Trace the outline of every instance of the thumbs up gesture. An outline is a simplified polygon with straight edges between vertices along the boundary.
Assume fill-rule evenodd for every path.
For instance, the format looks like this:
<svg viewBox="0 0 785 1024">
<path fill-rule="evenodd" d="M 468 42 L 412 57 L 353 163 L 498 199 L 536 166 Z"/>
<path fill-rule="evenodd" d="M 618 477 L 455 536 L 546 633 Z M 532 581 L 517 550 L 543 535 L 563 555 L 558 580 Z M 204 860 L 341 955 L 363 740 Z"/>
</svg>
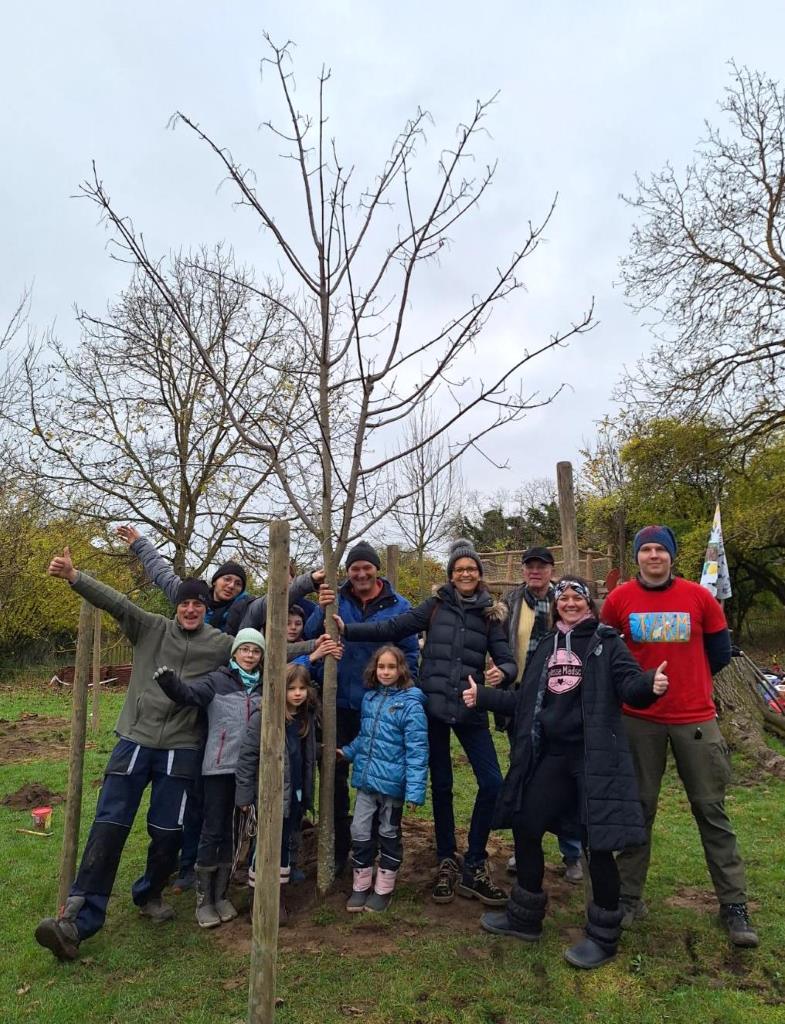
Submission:
<svg viewBox="0 0 785 1024">
<path fill-rule="evenodd" d="M 465 705 L 469 708 L 475 707 L 477 702 L 477 684 L 469 674 L 467 688 L 462 693 L 462 698 Z"/>
<path fill-rule="evenodd" d="M 72 583 L 76 580 L 77 572 L 72 561 L 69 547 L 65 546 L 62 556 L 57 556 L 52 559 L 47 570 L 49 575 L 67 580 Z"/>
<path fill-rule="evenodd" d="M 667 661 L 663 661 L 656 669 L 653 684 L 653 692 L 659 697 L 666 693 L 669 686 L 669 679 L 665 672 L 667 665 Z"/>
<path fill-rule="evenodd" d="M 504 680 L 504 673 L 494 662 L 492 658 L 489 658 L 489 666 L 485 672 L 484 678 L 486 684 L 495 687 Z"/>
</svg>

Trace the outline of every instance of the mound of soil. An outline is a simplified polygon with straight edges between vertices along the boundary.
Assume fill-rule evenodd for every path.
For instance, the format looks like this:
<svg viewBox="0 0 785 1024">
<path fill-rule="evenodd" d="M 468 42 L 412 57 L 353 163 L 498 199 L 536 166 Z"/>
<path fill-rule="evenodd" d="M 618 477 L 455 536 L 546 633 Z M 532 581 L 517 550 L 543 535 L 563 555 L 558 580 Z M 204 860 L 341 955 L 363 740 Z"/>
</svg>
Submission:
<svg viewBox="0 0 785 1024">
<path fill-rule="evenodd" d="M 41 758 L 61 760 L 67 756 L 69 748 L 68 744 L 70 724 L 66 719 L 41 716 L 29 712 L 16 721 L 0 720 L 0 762 L 5 763 L 18 762 Z"/>
<path fill-rule="evenodd" d="M 31 810 L 38 807 L 47 806 L 53 806 L 64 802 L 64 795 L 52 792 L 43 783 L 32 782 L 24 785 L 15 792 L 7 795 L 0 800 L 0 804 L 14 810 Z"/>
<path fill-rule="evenodd" d="M 492 955 L 485 946 L 473 946 L 470 941 L 479 934 L 479 918 L 486 908 L 478 901 L 457 896 L 452 903 L 437 905 L 429 898 L 437 863 L 432 821 L 403 818 L 404 858 L 394 900 L 389 911 L 383 915 L 347 914 L 345 904 L 351 889 L 351 872 L 348 868 L 324 902 L 316 894 L 316 829 L 303 832 L 303 869 L 306 874 L 306 882 L 288 887 L 286 902 L 291 925 L 280 929 L 279 949 L 315 953 L 328 948 L 338 955 L 348 957 L 375 957 L 394 951 L 409 939 L 466 936 L 466 952 L 484 958 Z M 250 952 L 251 923 L 246 889 L 233 888 L 233 899 L 242 913 L 234 922 L 210 933 L 219 943 L 237 951 Z M 556 867 L 547 865 L 545 882 L 553 907 L 574 901 L 578 923 L 582 914 L 583 887 L 567 884 Z M 508 890 L 514 880 L 505 871 L 507 859 L 512 851 L 510 841 L 493 835 L 488 846 L 493 875 L 497 883 Z M 465 846 L 466 832 L 458 829 L 458 846 Z"/>
</svg>

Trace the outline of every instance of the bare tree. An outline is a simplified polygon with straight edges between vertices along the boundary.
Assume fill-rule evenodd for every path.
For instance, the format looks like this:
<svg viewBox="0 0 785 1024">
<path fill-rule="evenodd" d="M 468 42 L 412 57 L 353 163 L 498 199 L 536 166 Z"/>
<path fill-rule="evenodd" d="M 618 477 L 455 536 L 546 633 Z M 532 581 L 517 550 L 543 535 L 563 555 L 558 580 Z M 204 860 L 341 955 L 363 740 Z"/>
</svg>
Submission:
<svg viewBox="0 0 785 1024">
<path fill-rule="evenodd" d="M 661 414 L 664 405 L 671 415 L 719 416 L 745 438 L 780 429 L 785 421 L 785 207 L 785 95 L 779 83 L 763 74 L 732 64 L 733 81 L 720 108 L 731 122 L 728 134 L 708 124 L 694 160 L 681 176 L 669 165 L 646 180 L 637 179 L 637 196 L 627 200 L 642 218 L 632 233 L 630 253 L 621 264 L 627 297 L 634 309 L 653 311 L 657 317 L 650 325 L 660 344 L 625 377 L 617 396 L 622 402 L 639 403 L 642 418 Z"/>
<path fill-rule="evenodd" d="M 187 325 L 179 322 L 151 279 L 138 268 L 127 290 L 100 317 L 77 311 L 83 339 L 76 353 L 56 337 L 28 351 L 25 364 L 32 466 L 36 475 L 49 484 L 52 505 L 98 521 L 132 520 L 173 546 L 175 570 L 183 576 L 187 567 L 201 573 L 226 546 L 238 549 L 252 561 L 270 512 L 270 488 L 260 489 L 272 471 L 267 455 L 247 445 L 227 410 L 238 387 L 254 396 L 256 417 L 271 413 L 270 391 L 279 384 L 289 348 L 279 306 L 259 298 L 246 271 L 236 269 L 231 252 L 219 246 L 215 250 L 175 256 L 157 271 L 166 282 Z M 210 361 L 209 373 L 195 345 L 195 338 Z M 247 414 L 237 408 L 237 422 L 243 424 Z"/>
<path fill-rule="evenodd" d="M 462 483 L 459 465 L 450 461 L 446 440 L 440 435 L 425 443 L 421 440 L 433 435 L 438 425 L 436 415 L 424 404 L 416 410 L 403 433 L 402 446 L 410 452 L 398 461 L 389 477 L 386 498 L 387 503 L 393 502 L 390 519 L 400 533 L 407 548 L 416 555 L 417 561 L 420 597 L 424 598 L 427 592 L 425 565 L 426 551 L 444 542 L 452 534 L 452 519 L 460 501 Z M 401 494 L 410 495 L 406 500 L 398 500 Z"/>
<path fill-rule="evenodd" d="M 520 375 L 530 360 L 592 327 L 591 308 L 565 330 L 531 348 L 516 345 L 504 366 L 483 374 L 473 362 L 474 344 L 496 304 L 518 290 L 521 265 L 537 249 L 553 208 L 539 226 L 526 225 L 519 250 L 486 275 L 492 278 L 428 337 L 408 325 L 416 273 L 448 252 L 451 231 L 475 208 L 494 178 L 493 166 L 474 177 L 465 176 L 490 105 L 478 102 L 469 121 L 459 126 L 454 144 L 440 153 L 428 200 L 414 172 L 416 148 L 423 143 L 428 114 L 419 110 L 396 137 L 385 164 L 369 187 L 355 189 L 352 168 L 342 161 L 336 142 L 329 140 L 324 102 L 329 73 L 320 74 L 316 120 L 302 113 L 296 104 L 288 46 L 278 47 L 268 40 L 272 54 L 264 63 L 278 79 L 287 125 L 285 131 L 267 123 L 277 144 L 284 143 L 301 193 L 306 230 L 304 243 L 273 210 L 272 199 L 259 193 L 253 174 L 185 113 L 176 116 L 216 157 L 228 182 L 237 189 L 237 204 L 255 215 L 273 240 L 291 282 L 287 293 L 261 286 L 259 296 L 277 305 L 292 327 L 299 346 L 299 373 L 288 378 L 289 389 L 278 388 L 277 416 L 260 416 L 256 394 L 241 386 L 229 392 L 211 353 L 196 335 L 192 340 L 216 385 L 242 442 L 268 460 L 296 516 L 321 546 L 328 581 L 335 585 L 337 567 L 348 544 L 417 493 L 413 486 L 385 500 L 378 487 L 383 478 L 420 447 L 451 437 L 441 460 L 420 484 L 426 486 L 490 433 L 553 399 L 560 389 L 545 397 L 525 391 Z M 146 252 L 141 237 L 113 207 L 101 180 L 95 174 L 82 191 L 100 206 L 126 256 L 135 260 L 185 327 L 179 300 Z M 334 761 L 326 756 L 321 771 L 318 886 L 325 893 L 334 872 L 332 816 Z M 335 749 L 336 664 L 328 658 L 323 684 L 323 739 L 326 752 Z M 404 429 L 428 402 L 437 416 L 427 433 L 407 442 Z M 302 402 L 310 403 L 308 416 L 302 416 Z M 388 223 L 395 210 L 402 223 Z"/>
</svg>

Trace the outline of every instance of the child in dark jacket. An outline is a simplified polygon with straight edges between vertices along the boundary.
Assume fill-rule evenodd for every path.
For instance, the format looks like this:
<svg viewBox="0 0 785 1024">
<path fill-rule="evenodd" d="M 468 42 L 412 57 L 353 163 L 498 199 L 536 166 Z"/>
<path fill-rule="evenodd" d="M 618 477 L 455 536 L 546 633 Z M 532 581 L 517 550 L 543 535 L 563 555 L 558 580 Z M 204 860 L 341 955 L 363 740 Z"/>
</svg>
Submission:
<svg viewBox="0 0 785 1024">
<path fill-rule="evenodd" d="M 360 733 L 353 742 L 337 751 L 339 757 L 353 763 L 352 784 L 357 790 L 351 833 L 352 841 L 353 887 L 346 907 L 349 912 L 386 910 L 392 898 L 398 870 L 402 860 L 401 818 L 404 800 L 412 807 L 424 803 L 428 764 L 427 722 L 424 710 L 425 696 L 413 683 L 404 653 L 396 647 L 386 644 L 375 652 L 365 671 L 365 685 L 368 689 L 361 704 Z M 377 852 L 377 842 L 373 835 L 373 820 L 378 815 L 379 861 L 375 885 L 372 892 L 373 866 Z"/>
<path fill-rule="evenodd" d="M 316 724 L 318 701 L 308 670 L 304 665 L 293 663 L 286 667 L 286 713 L 283 804 L 284 808 L 280 870 L 281 892 L 279 914 L 279 924 L 287 924 L 288 916 L 284 900 L 284 887 L 290 881 L 290 841 L 292 832 L 298 829 L 304 812 L 313 809 L 314 774 L 317 755 Z M 261 704 L 249 719 L 242 743 L 237 768 L 236 805 L 245 811 L 256 805 L 258 798 L 258 772 L 261 736 Z M 249 886 L 254 887 L 255 873 L 253 863 L 249 871 Z"/>
<path fill-rule="evenodd" d="M 572 576 L 563 578 L 556 587 L 553 603 L 554 630 L 545 635 L 528 661 L 523 684 L 518 691 L 501 691 L 477 686 L 473 681 L 463 696 L 465 705 L 514 714 L 510 767 L 497 803 L 494 827 L 513 829 L 518 879 L 505 910 L 483 914 L 481 925 L 485 930 L 529 941 L 539 940 L 548 897 L 542 888 L 544 872 L 542 838 L 545 831 L 581 836 L 592 882 L 593 897 L 587 908 L 586 937 L 564 953 L 569 964 L 586 969 L 598 967 L 615 955 L 620 934 L 619 879 L 613 852 L 642 843 L 645 832 L 635 773 L 622 722 L 621 701 L 642 708 L 654 703 L 669 687 L 664 665 L 643 674 L 616 631 L 598 623 L 594 603 L 585 580 Z"/>
<path fill-rule="evenodd" d="M 254 629 L 243 629 L 233 639 L 230 663 L 200 679 L 185 684 L 174 672 L 164 667 L 157 670 L 155 677 L 160 687 L 171 700 L 182 706 L 207 708 L 208 732 L 202 766 L 204 810 L 196 864 L 197 888 L 196 919 L 200 927 L 213 928 L 238 916 L 226 894 L 232 870 L 233 848 L 232 824 L 235 801 L 235 772 L 245 729 L 261 699 L 261 677 L 265 643 L 263 635 Z"/>
</svg>

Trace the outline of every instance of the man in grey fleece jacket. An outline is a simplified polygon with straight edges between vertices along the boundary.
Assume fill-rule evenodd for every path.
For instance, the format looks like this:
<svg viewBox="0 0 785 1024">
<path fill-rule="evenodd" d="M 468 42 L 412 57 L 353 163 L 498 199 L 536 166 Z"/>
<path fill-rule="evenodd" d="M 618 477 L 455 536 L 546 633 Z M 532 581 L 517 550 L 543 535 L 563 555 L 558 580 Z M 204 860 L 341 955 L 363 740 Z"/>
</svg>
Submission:
<svg viewBox="0 0 785 1024">
<path fill-rule="evenodd" d="M 184 580 L 177 595 L 174 619 L 144 611 L 119 592 L 75 569 L 68 548 L 49 564 L 48 574 L 67 580 L 78 594 L 114 617 L 134 648 L 133 667 L 127 695 L 115 729 L 119 738 L 109 758 L 92 828 L 85 847 L 78 874 L 59 917 L 42 920 L 35 931 L 37 941 L 65 961 L 77 958 L 79 943 L 101 929 L 122 851 L 146 786 L 152 784 L 147 823 L 150 841 L 145 873 L 132 886 L 132 898 L 142 914 L 159 923 L 173 917 L 173 910 L 161 901 L 161 893 L 176 862 L 189 787 L 198 773 L 202 731 L 197 708 L 179 706 L 167 698 L 152 677 L 158 665 L 171 665 L 185 682 L 207 674 L 229 660 L 233 638 L 203 623 L 210 592 L 203 580 Z"/>
</svg>

